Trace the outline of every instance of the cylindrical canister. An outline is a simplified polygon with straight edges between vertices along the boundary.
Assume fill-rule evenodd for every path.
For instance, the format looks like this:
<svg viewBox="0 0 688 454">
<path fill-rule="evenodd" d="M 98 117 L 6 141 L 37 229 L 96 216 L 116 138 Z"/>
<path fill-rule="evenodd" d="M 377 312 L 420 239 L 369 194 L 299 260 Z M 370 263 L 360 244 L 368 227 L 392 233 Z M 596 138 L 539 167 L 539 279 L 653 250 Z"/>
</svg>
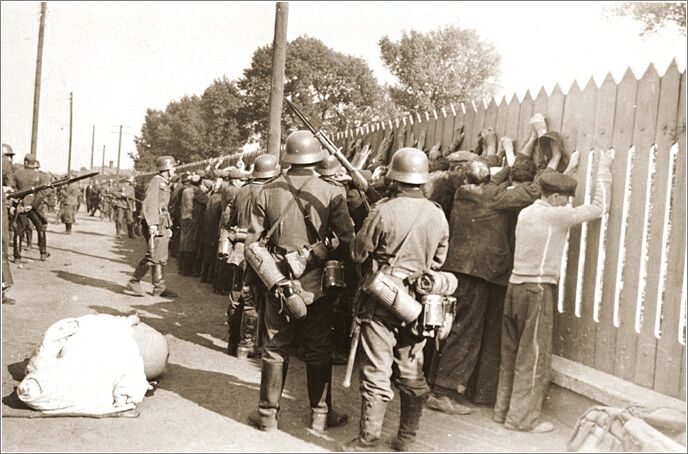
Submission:
<svg viewBox="0 0 688 454">
<path fill-rule="evenodd" d="M 228 237 L 223 237 L 221 236 L 219 240 L 218 250 L 218 254 L 220 257 L 224 257 L 228 256 L 232 249 L 232 245 Z"/>
<path fill-rule="evenodd" d="M 444 296 L 431 294 L 432 295 L 424 295 L 422 299 L 423 308 L 422 325 L 426 327 L 438 327 L 443 325 L 445 313 Z"/>
<path fill-rule="evenodd" d="M 279 269 L 273 257 L 267 249 L 256 242 L 245 248 L 245 258 L 248 263 L 254 270 L 264 284 L 270 289 L 276 284 L 287 279 Z"/>
<path fill-rule="evenodd" d="M 382 272 L 379 272 L 374 275 L 368 281 L 364 283 L 363 290 L 376 298 L 381 303 L 387 307 L 404 322 L 411 323 L 417 319 L 422 310 L 422 305 L 412 296 L 408 292 L 403 286 L 398 284 L 388 275 Z"/>
<path fill-rule="evenodd" d="M 322 287 L 324 292 L 345 288 L 346 286 L 344 268 L 343 262 L 335 260 L 330 260 L 325 263 Z"/>
</svg>

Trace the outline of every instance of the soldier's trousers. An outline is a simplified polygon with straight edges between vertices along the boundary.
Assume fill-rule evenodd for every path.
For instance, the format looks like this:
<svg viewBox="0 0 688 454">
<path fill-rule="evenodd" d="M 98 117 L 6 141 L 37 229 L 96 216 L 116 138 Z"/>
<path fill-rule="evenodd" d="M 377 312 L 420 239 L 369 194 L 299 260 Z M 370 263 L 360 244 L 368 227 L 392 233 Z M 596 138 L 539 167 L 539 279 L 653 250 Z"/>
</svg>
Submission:
<svg viewBox="0 0 688 454">
<path fill-rule="evenodd" d="M 333 323 L 332 303 L 328 296 L 324 296 L 308 306 L 307 315 L 301 320 L 292 319 L 288 320 L 284 312 L 280 313 L 280 303 L 270 293 L 266 296 L 265 311 L 265 321 L 266 335 L 265 346 L 262 356 L 262 360 L 274 362 L 284 362 L 291 354 L 295 354 L 299 343 L 303 343 L 304 359 L 307 364 L 322 365 L 327 365 L 331 364 L 333 348 L 331 334 Z"/>
<path fill-rule="evenodd" d="M 120 233 L 120 228 L 127 225 L 133 224 L 134 220 L 132 210 L 126 208 L 120 207 L 116 207 L 115 221 L 116 227 L 116 233 Z"/>
<path fill-rule="evenodd" d="M 553 308 L 556 295 L 556 286 L 551 284 L 523 283 L 525 284 L 509 284 L 505 301 L 502 334 L 501 360 L 497 398 L 494 411 L 495 419 L 502 420 L 520 430 L 529 430 L 535 426 L 540 413 L 549 381 L 552 349 Z"/>
<path fill-rule="evenodd" d="M 389 401 L 393 398 L 392 379 L 400 391 L 419 397 L 426 395 L 430 392 L 423 370 L 424 359 L 423 348 L 426 342 L 425 338 L 414 335 L 409 326 L 401 326 L 401 321 L 378 303 L 372 303 L 376 306 L 369 320 L 362 322 L 360 330 L 361 334 L 359 355 L 360 363 L 360 391 L 363 398 L 368 401 L 379 399 Z"/>
<path fill-rule="evenodd" d="M 38 238 L 39 251 L 44 254 L 47 250 L 47 236 L 46 232 L 47 228 L 47 221 L 42 214 L 38 212 L 35 207 L 27 212 L 19 214 L 17 219 L 13 241 L 14 257 L 17 258 L 21 257 L 21 238 L 27 228 L 28 230 L 28 222 L 32 223 L 36 229 Z"/>
<path fill-rule="evenodd" d="M 3 194 L 2 205 L 2 270 L 2 280 L 3 288 L 11 286 L 13 283 L 12 275 L 11 275 L 8 257 L 9 249 L 9 226 L 8 213 L 4 196 Z"/>
</svg>

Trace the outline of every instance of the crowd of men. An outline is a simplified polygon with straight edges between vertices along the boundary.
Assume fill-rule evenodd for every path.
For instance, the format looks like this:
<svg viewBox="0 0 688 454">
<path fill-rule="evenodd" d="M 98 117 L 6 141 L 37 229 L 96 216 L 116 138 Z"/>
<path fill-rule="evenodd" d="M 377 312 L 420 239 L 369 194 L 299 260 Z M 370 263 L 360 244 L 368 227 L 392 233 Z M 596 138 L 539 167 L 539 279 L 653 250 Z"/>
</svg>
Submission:
<svg viewBox="0 0 688 454">
<path fill-rule="evenodd" d="M 126 225 L 131 238 L 138 218 L 147 247 L 127 286 L 131 295 L 146 296 L 140 283 L 151 269 L 154 296 L 177 298 L 164 279 L 169 256 L 176 257 L 176 272 L 197 278 L 228 297 L 228 352 L 239 357 L 262 357 L 259 408 L 248 417 L 251 424 L 263 430 L 275 430 L 290 356 L 297 355 L 306 363 L 306 383 L 311 410 L 310 427 L 318 432 L 347 423 L 349 416 L 336 410 L 332 400 L 332 364 L 347 363 L 352 331 L 360 379 L 361 411 L 358 437 L 341 446 L 344 451 L 379 450 L 382 423 L 395 385 L 402 401 L 399 429 L 389 446 L 398 451 L 413 450 L 423 408 L 459 415 L 471 413 L 469 402 L 494 406 L 494 419 L 508 429 L 529 432 L 551 432 L 552 425 L 540 417 L 550 370 L 553 315 L 561 260 L 569 227 L 600 217 L 608 208 L 612 154 L 602 151 L 592 203 L 572 208 L 578 155 L 567 151 L 559 133 L 547 130 L 544 116 L 533 116 L 531 134 L 519 148 L 509 137 L 499 138 L 491 127 L 481 131 L 477 150 L 461 150 L 462 130 L 447 150 L 425 150 L 422 141 L 389 152 L 391 159 L 359 157 L 355 145 L 348 155 L 362 170 L 349 173 L 310 131 L 298 131 L 288 135 L 281 160 L 266 153 L 256 158 L 248 172 L 236 167 L 177 173 L 175 159 L 165 155 L 156 160 L 157 175 L 136 190 L 130 181 L 87 186 L 85 198 L 91 217 L 98 211 L 116 221 L 116 234 Z M 45 255 L 45 227 L 34 209 L 19 213 L 37 226 L 41 256 Z M 62 210 L 68 232 L 73 221 L 70 210 Z M 68 206 L 74 194 L 67 191 L 63 199 Z M 25 176 L 15 175 L 18 190 Z M 380 149 L 391 146 L 389 136 Z"/>
</svg>

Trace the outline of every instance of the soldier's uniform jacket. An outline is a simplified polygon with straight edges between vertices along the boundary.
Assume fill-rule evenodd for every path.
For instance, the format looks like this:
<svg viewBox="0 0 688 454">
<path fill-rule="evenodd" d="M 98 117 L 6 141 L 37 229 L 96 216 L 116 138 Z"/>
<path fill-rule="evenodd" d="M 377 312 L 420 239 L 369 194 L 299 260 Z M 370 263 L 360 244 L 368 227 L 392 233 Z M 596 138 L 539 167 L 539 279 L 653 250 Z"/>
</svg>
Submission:
<svg viewBox="0 0 688 454">
<path fill-rule="evenodd" d="M 115 198 L 113 204 L 115 207 L 127 209 L 132 209 L 133 204 L 135 195 L 134 194 L 134 188 L 129 184 L 125 183 L 121 183 L 117 189 L 112 195 Z"/>
<path fill-rule="evenodd" d="M 168 207 L 170 199 L 170 190 L 169 183 L 165 178 L 160 175 L 156 175 L 150 182 L 142 205 L 142 214 L 148 226 L 157 225 L 159 229 L 171 228 L 171 221 L 168 211 Z"/>
<path fill-rule="evenodd" d="M 27 190 L 37 186 L 49 183 L 51 179 L 46 175 L 41 173 L 36 169 L 22 168 L 17 170 L 16 169 L 14 176 L 18 191 Z M 48 195 L 48 189 L 34 194 L 30 194 L 23 199 L 25 206 L 31 206 L 35 208 L 39 207 L 44 198 Z"/>
<path fill-rule="evenodd" d="M 191 219 L 193 212 L 193 202 L 195 193 L 194 186 L 188 184 L 183 190 L 180 197 L 180 204 L 179 208 L 180 212 L 180 219 L 183 220 L 187 219 Z"/>
<path fill-rule="evenodd" d="M 251 215 L 252 207 L 259 193 L 263 188 L 266 182 L 264 181 L 253 181 L 238 190 L 234 199 L 234 208 L 231 212 L 230 218 L 227 224 L 227 227 L 235 226 L 242 229 L 249 229 L 251 222 Z"/>
<path fill-rule="evenodd" d="M 16 185 L 12 163 L 8 157 L 4 156 L 2 158 L 2 186 L 10 187 L 14 189 Z"/>
<path fill-rule="evenodd" d="M 389 273 L 408 276 L 417 275 L 429 269 L 440 269 L 447 256 L 449 237 L 449 226 L 441 207 L 437 204 L 425 199 L 420 189 L 415 189 L 397 193 L 386 199 L 380 200 L 372 209 L 351 245 L 351 256 L 356 263 L 364 263 L 369 257 L 373 259 L 370 266 L 373 271 L 381 269 Z M 396 260 L 392 258 L 398 248 Z M 394 269 L 390 269 L 390 261 L 394 265 Z"/>
<path fill-rule="evenodd" d="M 260 238 L 264 231 L 269 230 L 285 210 L 279 225 L 269 239 L 268 249 L 273 251 L 278 259 L 286 252 L 296 251 L 305 246 L 310 246 L 318 241 L 307 226 L 304 216 L 296 203 L 291 203 L 294 197 L 283 174 L 265 185 L 258 194 L 251 213 L 251 225 L 246 243 L 248 245 Z M 353 222 L 348 212 L 343 191 L 320 179 L 313 169 L 304 169 L 292 168 L 287 173 L 311 221 L 321 238 L 326 238 L 330 229 L 339 237 L 340 247 L 347 248 L 352 241 L 354 232 Z M 317 267 L 303 275 L 299 280 L 305 291 L 313 293 L 313 302 L 322 294 L 321 276 L 322 270 Z"/>
<path fill-rule="evenodd" d="M 62 205 L 75 206 L 78 204 L 78 199 L 81 192 L 79 186 L 78 182 L 74 182 L 64 186 L 61 189 Z"/>
</svg>

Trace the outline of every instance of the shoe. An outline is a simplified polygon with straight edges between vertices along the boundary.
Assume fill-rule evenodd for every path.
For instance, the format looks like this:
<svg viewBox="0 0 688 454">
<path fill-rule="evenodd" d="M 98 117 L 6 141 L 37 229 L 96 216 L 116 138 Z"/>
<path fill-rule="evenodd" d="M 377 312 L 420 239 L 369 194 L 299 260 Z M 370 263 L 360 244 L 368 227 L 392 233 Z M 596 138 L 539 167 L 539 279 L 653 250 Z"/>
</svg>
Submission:
<svg viewBox="0 0 688 454">
<path fill-rule="evenodd" d="M 464 405 L 460 404 L 448 396 L 444 396 L 438 397 L 434 395 L 430 395 L 426 402 L 426 406 L 430 409 L 443 412 L 447 414 L 456 415 L 467 415 L 472 413 L 472 409 Z"/>
<path fill-rule="evenodd" d="M 406 452 L 414 450 L 415 442 L 421 416 L 422 416 L 424 396 L 419 397 L 409 393 L 404 392 L 400 392 L 401 405 L 400 420 L 397 436 L 390 441 L 390 447 L 397 451 Z"/>
<path fill-rule="evenodd" d="M 40 255 L 40 260 L 43 261 L 44 261 L 52 255 L 48 252 L 41 252 Z"/>
<path fill-rule="evenodd" d="M 2 304 L 5 305 L 14 305 L 16 304 L 16 300 L 10 297 L 3 293 L 2 300 Z"/>
<path fill-rule="evenodd" d="M 178 295 L 176 293 L 169 289 L 166 288 L 160 292 L 154 291 L 152 295 L 157 296 L 168 298 L 176 298 Z"/>
<path fill-rule="evenodd" d="M 545 421 L 540 422 L 531 429 L 527 430 L 520 429 L 508 423 L 504 423 L 504 428 L 508 430 L 525 432 L 532 433 L 545 433 L 553 431 L 553 427 L 552 423 Z"/>
<path fill-rule="evenodd" d="M 146 293 L 141 286 L 140 282 L 135 282 L 129 281 L 127 284 L 127 288 L 136 296 L 141 297 L 146 296 Z"/>
<path fill-rule="evenodd" d="M 332 356 L 332 364 L 335 365 L 346 365 L 348 362 L 348 356 L 345 354 L 341 352 L 334 352 Z"/>
</svg>

